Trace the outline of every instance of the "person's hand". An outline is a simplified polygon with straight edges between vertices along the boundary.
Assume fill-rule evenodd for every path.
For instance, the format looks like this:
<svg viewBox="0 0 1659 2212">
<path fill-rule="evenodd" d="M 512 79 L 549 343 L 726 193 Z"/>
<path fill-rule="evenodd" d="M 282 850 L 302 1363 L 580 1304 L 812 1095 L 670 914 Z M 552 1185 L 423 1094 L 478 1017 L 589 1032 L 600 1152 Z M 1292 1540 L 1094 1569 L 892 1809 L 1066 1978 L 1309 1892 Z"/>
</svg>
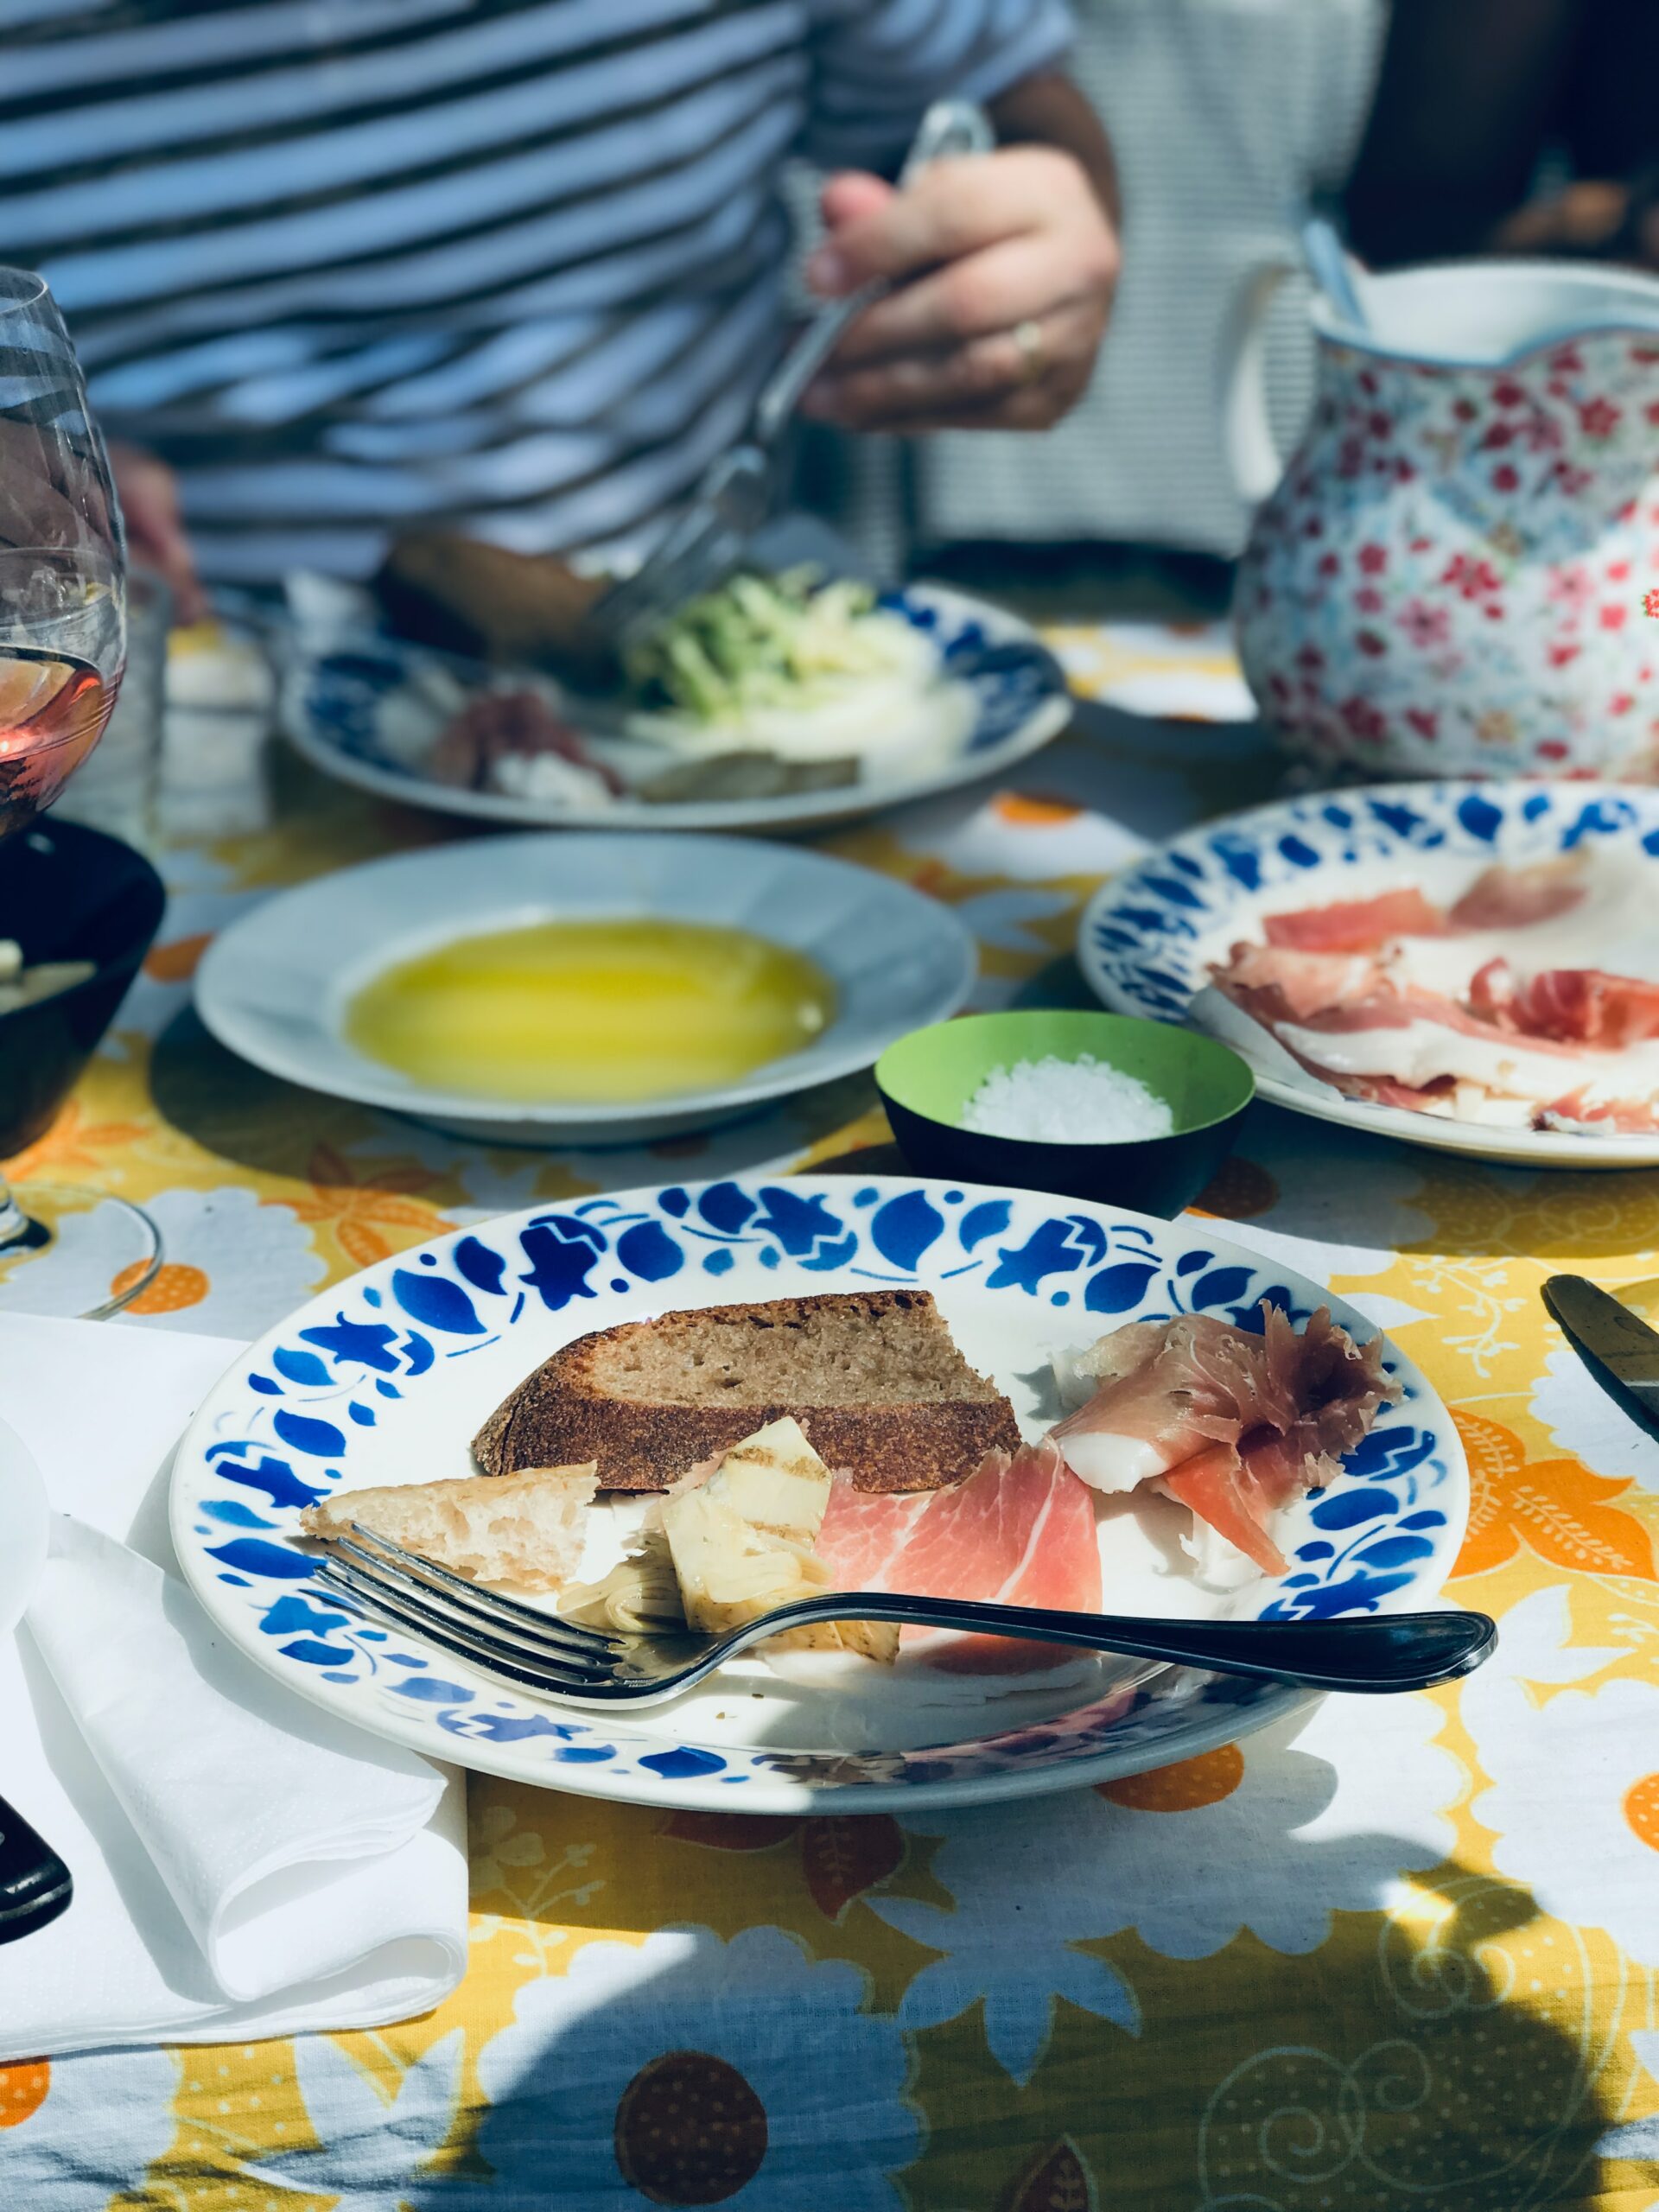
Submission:
<svg viewBox="0 0 1659 2212">
<path fill-rule="evenodd" d="M 193 553 L 183 527 L 176 480 L 167 464 L 141 448 L 113 441 L 108 448 L 125 523 L 129 550 L 134 561 L 159 572 L 172 591 L 175 621 L 185 625 L 205 619 L 210 608 L 197 575 Z"/>
<path fill-rule="evenodd" d="M 1610 180 L 1587 179 L 1576 181 L 1558 193 L 1528 202 L 1500 225 L 1491 243 L 1494 252 L 1612 260 L 1659 271 L 1659 172 L 1653 172 L 1635 186 Z"/>
<path fill-rule="evenodd" d="M 1027 145 L 932 164 L 901 192 L 874 176 L 853 172 L 831 180 L 822 196 L 827 238 L 806 265 L 808 281 L 822 296 L 843 296 L 879 277 L 898 287 L 859 318 L 806 395 L 803 412 L 849 429 L 916 433 L 949 428 L 1038 429 L 1051 426 L 1083 396 L 1104 332 L 1119 267 L 1117 239 L 1084 169 L 1067 153 Z"/>
</svg>

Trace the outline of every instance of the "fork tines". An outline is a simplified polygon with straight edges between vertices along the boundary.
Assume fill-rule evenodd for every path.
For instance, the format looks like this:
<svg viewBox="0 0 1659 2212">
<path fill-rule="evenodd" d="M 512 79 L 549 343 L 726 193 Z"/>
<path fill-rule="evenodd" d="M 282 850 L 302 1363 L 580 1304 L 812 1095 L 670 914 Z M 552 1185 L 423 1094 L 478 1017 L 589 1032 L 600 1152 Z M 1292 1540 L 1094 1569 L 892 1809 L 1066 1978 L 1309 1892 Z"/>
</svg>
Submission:
<svg viewBox="0 0 1659 2212">
<path fill-rule="evenodd" d="M 700 497 L 660 546 L 634 575 L 611 587 L 588 611 L 588 624 L 620 645 L 627 645 L 632 639 L 722 580 L 736 563 L 741 543 L 705 497 Z"/>
<path fill-rule="evenodd" d="M 537 1689 L 576 1694 L 609 1682 L 621 1649 L 616 1638 L 556 1618 L 475 1584 L 354 1522 L 351 1537 L 335 1538 L 334 1552 L 317 1567 L 316 1579 L 359 1611 L 433 1643 L 482 1670 Z"/>
</svg>

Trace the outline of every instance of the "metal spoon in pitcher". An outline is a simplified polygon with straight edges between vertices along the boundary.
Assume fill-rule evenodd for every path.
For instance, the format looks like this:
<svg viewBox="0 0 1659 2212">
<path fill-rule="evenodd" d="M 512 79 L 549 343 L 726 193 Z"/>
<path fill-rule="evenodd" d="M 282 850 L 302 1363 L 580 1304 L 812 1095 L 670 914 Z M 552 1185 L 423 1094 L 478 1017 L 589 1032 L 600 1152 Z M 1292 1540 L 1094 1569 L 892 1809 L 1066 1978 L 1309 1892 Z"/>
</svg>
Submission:
<svg viewBox="0 0 1659 2212">
<path fill-rule="evenodd" d="M 1318 289 L 1326 297 L 1346 323 L 1359 333 L 1370 332 L 1370 321 L 1356 286 L 1349 257 L 1333 226 L 1323 217 L 1313 217 L 1303 225 L 1300 237 L 1306 270 Z"/>
</svg>

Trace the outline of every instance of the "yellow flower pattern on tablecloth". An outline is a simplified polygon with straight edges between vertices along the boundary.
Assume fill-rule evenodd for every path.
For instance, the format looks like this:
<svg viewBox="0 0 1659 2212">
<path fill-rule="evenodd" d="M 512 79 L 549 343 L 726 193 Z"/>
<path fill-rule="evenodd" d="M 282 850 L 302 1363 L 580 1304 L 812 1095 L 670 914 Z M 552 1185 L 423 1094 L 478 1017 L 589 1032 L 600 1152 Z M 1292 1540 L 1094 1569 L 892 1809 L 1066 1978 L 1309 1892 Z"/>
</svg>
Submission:
<svg viewBox="0 0 1659 2212">
<path fill-rule="evenodd" d="M 1475 1497 L 1453 1594 L 1500 1618 L 1499 1656 L 1469 1682 L 1418 1699 L 1341 1705 L 1161 1771 L 1046 1801 L 911 1819 L 667 1815 L 474 1779 L 472 1968 L 431 2017 L 371 2034 L 40 2062 L 0 2069 L 0 2206 L 11 2212 L 571 2212 L 715 2202 L 756 2212 L 1520 2212 L 1552 2205 L 1648 2212 L 1659 2196 L 1659 1455 L 1583 1382 L 1538 1300 L 1545 1274 L 1571 1266 L 1638 1294 L 1659 1275 L 1659 1173 L 1551 1177 L 1480 1168 L 1259 1111 L 1199 1205 L 1228 1232 L 1319 1274 L 1394 1332 L 1458 1410 Z M 270 834 L 191 857 L 148 974 L 62 1116 L 20 1165 L 150 1204 L 170 1245 L 135 1325 L 255 1329 L 321 1286 L 483 1209 L 700 1171 L 698 1163 L 817 1159 L 887 1134 L 868 1084 L 838 1090 L 831 1121 L 779 1113 L 741 1130 L 624 1154 L 486 1154 L 270 1081 L 214 1046 L 188 1014 L 188 976 L 217 926 L 265 889 L 438 830 L 364 804 L 289 769 L 289 811 Z M 845 832 L 835 847 L 954 904 L 985 946 L 981 1003 L 995 1003 L 1069 948 L 1093 852 L 1125 849 L 1111 823 L 1129 745 L 1121 731 L 1057 746 L 1017 789 Z M 1077 633 L 1061 640 L 1075 670 L 1133 675 Z M 1219 756 L 1208 780 L 1233 791 L 1245 769 Z M 1157 740 L 1154 772 L 1192 778 Z"/>
<path fill-rule="evenodd" d="M 1548 1564 L 1581 1572 L 1654 1579 L 1652 1541 L 1640 1521 L 1611 1503 L 1630 1487 L 1628 1484 L 1602 1480 L 1569 1458 L 1528 1464 L 1512 1430 L 1466 1410 L 1454 1414 L 1468 1454 L 1471 1493 L 1468 1533 L 1455 1570 L 1459 1575 L 1479 1573 L 1501 1566 L 1524 1545 Z"/>
<path fill-rule="evenodd" d="M 8 1163 L 7 1173 L 18 1182 L 106 1173 L 116 1154 L 140 1141 L 145 1134 L 144 1123 L 136 1121 L 99 1122 L 91 1119 L 79 1098 L 71 1097 L 45 1135 Z"/>
<path fill-rule="evenodd" d="M 319 1144 L 307 1163 L 309 1194 L 287 1201 L 298 1220 L 326 1232 L 327 1240 L 348 1262 L 347 1273 L 372 1265 L 408 1245 L 426 1241 L 451 1225 L 417 1194 L 429 1191 L 440 1179 L 416 1162 L 398 1158 L 383 1159 L 355 1167 L 329 1145 Z"/>
</svg>

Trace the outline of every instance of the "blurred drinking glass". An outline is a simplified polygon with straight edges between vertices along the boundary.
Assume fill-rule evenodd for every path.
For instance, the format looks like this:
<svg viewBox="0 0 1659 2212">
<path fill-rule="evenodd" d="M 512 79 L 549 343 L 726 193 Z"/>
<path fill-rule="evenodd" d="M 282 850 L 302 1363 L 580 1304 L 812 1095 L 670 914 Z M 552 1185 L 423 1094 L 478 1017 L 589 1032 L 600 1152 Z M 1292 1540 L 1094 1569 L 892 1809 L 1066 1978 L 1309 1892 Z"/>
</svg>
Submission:
<svg viewBox="0 0 1659 2212">
<path fill-rule="evenodd" d="M 54 819 L 73 821 L 117 837 L 153 857 L 157 845 L 157 799 L 162 766 L 167 655 L 173 598 L 165 581 L 150 570 L 135 567 L 129 571 L 126 590 L 127 660 L 118 696 L 97 747 L 54 805 Z"/>
<path fill-rule="evenodd" d="M 125 557 L 118 512 L 103 442 L 90 418 L 83 379 L 67 330 L 42 279 L 27 272 L 0 270 L 0 837 L 13 834 L 49 804 L 96 744 L 112 709 L 125 664 Z"/>
<path fill-rule="evenodd" d="M 126 661 L 126 560 L 121 519 L 103 441 L 90 415 L 85 385 L 67 328 L 43 279 L 29 272 L 0 268 L 0 873 L 6 868 L 7 846 L 51 804 L 98 743 L 115 704 Z M 51 1246 L 50 1220 L 79 1202 L 118 1220 L 124 1242 L 109 1247 L 123 1283 L 147 1281 L 160 1261 L 156 1231 L 138 1211 L 94 1192 L 50 1192 L 43 1207 L 24 1206 L 0 1179 L 0 1255 L 8 1287 L 19 1262 Z M 99 1312 L 125 1301 L 118 1295 L 92 1301 Z M 0 1014 L 0 1054 L 7 1048 Z"/>
</svg>

